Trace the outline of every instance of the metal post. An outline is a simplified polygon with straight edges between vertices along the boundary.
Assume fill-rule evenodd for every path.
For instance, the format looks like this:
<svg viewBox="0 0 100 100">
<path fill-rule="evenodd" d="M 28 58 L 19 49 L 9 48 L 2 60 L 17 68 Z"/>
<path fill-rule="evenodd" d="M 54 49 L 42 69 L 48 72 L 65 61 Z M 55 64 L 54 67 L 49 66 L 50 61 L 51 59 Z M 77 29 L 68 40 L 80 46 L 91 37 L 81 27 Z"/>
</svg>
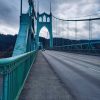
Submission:
<svg viewBox="0 0 100 100">
<path fill-rule="evenodd" d="M 3 97 L 2 98 L 3 100 L 7 100 L 8 98 L 8 76 L 9 78 L 8 74 L 4 74 L 3 77 Z"/>
</svg>

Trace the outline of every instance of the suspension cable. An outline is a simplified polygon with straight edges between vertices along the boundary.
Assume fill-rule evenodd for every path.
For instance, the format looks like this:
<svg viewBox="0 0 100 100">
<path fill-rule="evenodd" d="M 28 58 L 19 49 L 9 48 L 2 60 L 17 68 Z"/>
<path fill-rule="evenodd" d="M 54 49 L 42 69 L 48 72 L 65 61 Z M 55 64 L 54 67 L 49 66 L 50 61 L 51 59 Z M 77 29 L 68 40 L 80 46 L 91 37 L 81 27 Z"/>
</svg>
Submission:
<svg viewBox="0 0 100 100">
<path fill-rule="evenodd" d="M 68 21 L 82 21 L 95 20 L 100 20 L 100 17 L 92 18 L 80 19 L 74 19 L 70 20 L 69 18 L 69 20 L 58 18 L 53 15 L 52 14 L 53 17 L 59 20 Z"/>
</svg>

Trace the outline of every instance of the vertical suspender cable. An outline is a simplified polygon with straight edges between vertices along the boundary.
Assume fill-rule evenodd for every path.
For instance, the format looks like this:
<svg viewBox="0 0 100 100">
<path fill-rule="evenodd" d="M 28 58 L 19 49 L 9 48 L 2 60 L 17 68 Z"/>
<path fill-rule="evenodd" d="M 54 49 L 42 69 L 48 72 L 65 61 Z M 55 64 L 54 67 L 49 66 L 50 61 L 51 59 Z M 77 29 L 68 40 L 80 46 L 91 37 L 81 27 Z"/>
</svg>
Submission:
<svg viewBox="0 0 100 100">
<path fill-rule="evenodd" d="M 67 43 L 69 46 L 69 21 L 67 21 L 67 37 L 68 43 Z"/>
<path fill-rule="evenodd" d="M 64 50 L 64 29 L 63 31 L 64 27 L 64 21 L 62 21 L 62 43 L 63 45 L 62 50 Z"/>
<path fill-rule="evenodd" d="M 54 35 L 54 18 L 52 18 L 52 31 Z M 53 34 L 53 45 L 55 45 L 55 41 L 54 36 Z"/>
<path fill-rule="evenodd" d="M 55 17 L 56 23 L 56 38 L 55 36 L 56 40 L 56 47 L 57 45 L 57 19 Z"/>
<path fill-rule="evenodd" d="M 67 33 L 68 43 L 66 44 L 70 45 L 69 42 L 70 44 L 69 33 L 69 21 L 67 21 Z M 69 45 L 67 48 L 69 49 Z"/>
<path fill-rule="evenodd" d="M 70 32 L 70 21 L 68 21 L 68 33 L 69 43 L 71 44 Z"/>
<path fill-rule="evenodd" d="M 91 20 L 89 20 L 89 42 L 88 44 L 89 48 L 88 46 L 89 50 L 91 46 L 90 41 L 91 43 Z"/>
<path fill-rule="evenodd" d="M 69 40 L 69 21 L 67 21 L 67 37 Z"/>
<path fill-rule="evenodd" d="M 67 41 L 67 33 L 66 32 L 67 32 L 66 28 L 67 30 L 67 21 L 65 21 L 65 49 L 66 49 Z"/>
<path fill-rule="evenodd" d="M 65 39 L 64 35 L 65 27 L 65 21 L 63 21 L 63 45 L 65 46 Z M 64 48 L 65 48 L 66 47 L 64 47 Z"/>
<path fill-rule="evenodd" d="M 77 21 L 75 21 L 75 44 L 77 44 Z M 76 49 L 77 45 L 75 45 L 74 49 Z"/>
<path fill-rule="evenodd" d="M 92 20 L 90 20 L 90 42 L 92 39 Z"/>
<path fill-rule="evenodd" d="M 56 34 L 55 30 L 56 32 L 55 27 L 56 29 L 55 22 L 55 17 L 53 21 L 54 23 L 54 45 L 56 45 L 56 41 L 55 36 L 56 38 Z"/>
<path fill-rule="evenodd" d="M 63 20 L 61 23 L 61 27 L 62 39 L 62 50 L 63 48 Z"/>
<path fill-rule="evenodd" d="M 59 19 L 59 35 L 61 35 L 60 31 L 61 33 L 61 27 L 60 23 L 61 24 Z M 61 44 L 61 40 L 59 42 L 60 46 Z M 59 38 L 61 39 L 61 37 Z"/>
<path fill-rule="evenodd" d="M 89 23 L 89 43 L 90 47 L 92 47 L 91 50 L 93 48 L 92 45 L 91 46 L 92 36 L 92 20 L 90 18 Z"/>
<path fill-rule="evenodd" d="M 61 40 L 62 43 L 62 48 L 63 46 L 63 36 L 62 25 L 63 21 L 61 21 L 61 33 L 62 37 L 61 35 L 62 41 Z"/>
<path fill-rule="evenodd" d="M 75 21 L 75 39 L 77 42 L 77 21 Z"/>
<path fill-rule="evenodd" d="M 59 46 L 59 20 L 57 18 L 57 46 Z"/>
<path fill-rule="evenodd" d="M 52 30 L 53 32 L 53 40 L 55 46 L 55 30 L 54 32 L 55 28 L 54 17 L 53 19 L 53 26 L 52 24 L 53 28 Z"/>
<path fill-rule="evenodd" d="M 89 43 L 91 39 L 91 21 L 89 19 Z"/>
</svg>

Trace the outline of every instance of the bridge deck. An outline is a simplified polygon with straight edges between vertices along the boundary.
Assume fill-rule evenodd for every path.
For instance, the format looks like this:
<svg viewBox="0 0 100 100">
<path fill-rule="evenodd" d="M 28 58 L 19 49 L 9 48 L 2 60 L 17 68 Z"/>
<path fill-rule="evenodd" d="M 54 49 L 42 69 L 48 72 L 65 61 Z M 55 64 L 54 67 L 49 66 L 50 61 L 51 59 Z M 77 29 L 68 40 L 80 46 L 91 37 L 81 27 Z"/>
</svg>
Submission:
<svg viewBox="0 0 100 100">
<path fill-rule="evenodd" d="M 59 79 L 56 74 L 47 62 L 45 58 L 44 57 L 41 52 L 39 52 L 36 60 L 35 63 L 34 63 L 29 76 L 27 80 L 23 90 L 19 99 L 20 100 L 72 100 L 72 98 L 68 92 L 67 91 L 63 84 Z"/>
</svg>

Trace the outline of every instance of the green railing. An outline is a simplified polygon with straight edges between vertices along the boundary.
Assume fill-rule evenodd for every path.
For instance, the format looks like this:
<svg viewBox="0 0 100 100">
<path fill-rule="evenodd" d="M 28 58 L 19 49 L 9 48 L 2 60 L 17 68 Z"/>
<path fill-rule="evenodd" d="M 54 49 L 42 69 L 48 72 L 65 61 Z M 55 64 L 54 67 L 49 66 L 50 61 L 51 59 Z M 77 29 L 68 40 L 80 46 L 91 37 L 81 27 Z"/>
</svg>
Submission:
<svg viewBox="0 0 100 100">
<path fill-rule="evenodd" d="M 3 59 L 0 60 L 0 75 L 1 75 L 3 80 L 2 84 L 4 84 L 0 87 L 2 87 L 2 93 L 1 98 L 0 100 L 18 100 L 20 94 L 22 89 L 23 89 L 24 84 L 27 77 L 31 68 L 32 64 L 34 61 L 36 57 L 37 52 L 35 51 L 31 51 L 33 52 L 26 53 L 19 56 L 9 58 Z"/>
</svg>

